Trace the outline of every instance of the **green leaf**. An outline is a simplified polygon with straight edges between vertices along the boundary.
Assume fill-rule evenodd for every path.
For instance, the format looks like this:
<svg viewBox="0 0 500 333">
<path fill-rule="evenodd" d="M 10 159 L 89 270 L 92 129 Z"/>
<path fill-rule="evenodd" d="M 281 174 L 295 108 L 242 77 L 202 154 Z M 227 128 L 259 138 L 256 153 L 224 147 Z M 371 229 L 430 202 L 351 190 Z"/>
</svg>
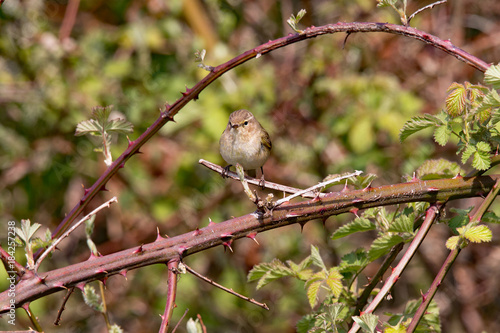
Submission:
<svg viewBox="0 0 500 333">
<path fill-rule="evenodd" d="M 455 117 L 464 113 L 466 108 L 467 98 L 467 90 L 465 86 L 461 84 L 455 82 L 448 88 L 447 92 L 449 92 L 445 102 L 446 112 L 453 117 Z"/>
<path fill-rule="evenodd" d="M 472 226 L 466 230 L 465 231 L 463 235 L 465 238 L 471 242 L 477 243 L 486 242 L 490 242 L 492 238 L 492 233 L 490 229 L 485 225 L 480 225 L 476 226 Z"/>
<path fill-rule="evenodd" d="M 379 317 L 370 313 L 366 313 L 358 317 L 359 316 L 354 316 L 353 319 L 360 327 L 363 331 L 363 332 L 374 333 L 377 325 Z"/>
<path fill-rule="evenodd" d="M 335 298 L 338 298 L 343 288 L 342 281 L 343 276 L 340 274 L 338 268 L 334 267 L 331 267 L 326 282 Z"/>
<path fill-rule="evenodd" d="M 448 142 L 451 134 L 451 130 L 447 125 L 443 125 L 436 128 L 434 132 L 434 138 L 437 143 L 442 146 L 446 145 Z"/>
<path fill-rule="evenodd" d="M 422 116 L 416 116 L 412 118 L 404 124 L 403 128 L 401 129 L 399 137 L 402 143 L 406 138 L 415 133 L 429 127 L 444 125 L 443 121 L 435 116 L 429 114 L 425 114 Z"/>
<path fill-rule="evenodd" d="M 460 237 L 458 236 L 453 236 L 449 238 L 448 239 L 446 242 L 446 246 L 449 250 L 453 250 L 457 248 L 459 243 Z"/>
<path fill-rule="evenodd" d="M 288 276 L 295 276 L 294 272 L 278 259 L 273 259 L 272 263 L 264 263 L 256 265 L 252 269 L 249 273 L 247 278 L 248 282 L 259 280 L 256 289 L 259 289 L 271 282 L 280 278 Z"/>
<path fill-rule="evenodd" d="M 370 260 L 372 261 L 384 255 L 389 252 L 392 247 L 402 242 L 406 242 L 404 238 L 398 235 L 393 235 L 387 234 L 381 236 L 374 240 L 372 244 L 368 253 Z"/>
<path fill-rule="evenodd" d="M 333 233 L 332 238 L 333 240 L 341 238 L 357 232 L 361 232 L 375 229 L 375 225 L 369 220 L 365 218 L 356 218 L 355 220 L 343 226 L 338 229 Z"/>
<path fill-rule="evenodd" d="M 493 212 L 486 212 L 483 216 L 481 220 L 481 222 L 490 223 L 496 223 L 496 224 L 500 223 L 500 218 Z"/>
<path fill-rule="evenodd" d="M 390 232 L 402 233 L 406 233 L 413 234 L 413 228 L 414 218 L 413 213 L 409 216 L 402 214 L 392 222 L 388 230 Z"/>
<path fill-rule="evenodd" d="M 322 281 L 316 281 L 309 284 L 307 290 L 307 297 L 311 308 L 315 307 L 318 301 L 318 293 L 322 283 Z"/>
<path fill-rule="evenodd" d="M 16 233 L 19 237 L 25 244 L 29 244 L 37 230 L 40 228 L 41 224 L 37 223 L 31 224 L 31 221 L 28 219 L 22 219 L 21 222 L 21 228 L 16 227 Z"/>
<path fill-rule="evenodd" d="M 313 245 L 311 245 L 311 256 L 310 256 L 312 264 L 313 264 L 322 269 L 326 271 L 327 270 L 325 265 L 319 253 L 319 251 L 317 247 Z"/>
<path fill-rule="evenodd" d="M 484 142 L 479 142 L 476 146 L 476 151 L 473 156 L 472 166 L 477 170 L 487 170 L 491 165 L 491 157 L 489 152 L 491 148 L 490 148 L 489 144 L 488 144 Z"/>
<path fill-rule="evenodd" d="M 465 174 L 465 172 L 457 163 L 449 161 L 445 159 L 437 159 L 435 160 L 427 160 L 417 169 L 416 174 L 417 178 L 423 180 L 427 180 L 447 178 L 452 178 L 460 174 Z"/>
<path fill-rule="evenodd" d="M 351 252 L 347 254 L 342 257 L 339 266 L 339 271 L 342 273 L 356 273 L 362 269 L 370 263 L 368 257 L 368 253 L 363 249 L 358 249 L 357 251 Z"/>
<path fill-rule="evenodd" d="M 133 124 L 128 121 L 127 120 L 118 118 L 119 119 L 113 119 L 108 122 L 105 129 L 107 132 L 123 134 L 130 133 L 134 132 L 133 131 Z"/>
<path fill-rule="evenodd" d="M 486 70 L 485 75 L 484 82 L 489 85 L 490 85 L 495 89 L 500 89 L 500 64 L 496 65 L 492 65 Z"/>
<path fill-rule="evenodd" d="M 293 13 L 287 21 L 287 22 L 291 28 L 295 31 L 299 33 L 302 33 L 302 30 L 297 29 L 297 25 L 306 13 L 306 9 L 302 9 L 298 12 L 297 16 L 294 16 Z"/>
<path fill-rule="evenodd" d="M 459 209 L 451 208 L 450 211 L 456 213 L 457 213 L 457 215 L 451 218 L 448 223 L 448 226 L 452 229 L 455 234 L 459 234 L 458 233 L 457 229 L 466 225 L 470 222 L 470 218 L 468 214 L 469 214 L 472 209 L 472 207 L 468 209 Z"/>
<path fill-rule="evenodd" d="M 393 7 L 396 3 L 399 0 L 377 0 L 377 7 Z"/>
<path fill-rule="evenodd" d="M 475 154 L 476 150 L 475 146 L 471 145 L 468 144 L 462 154 L 461 160 L 462 164 L 465 164 L 468 160 L 469 158 Z"/>
<path fill-rule="evenodd" d="M 297 333 L 307 333 L 316 328 L 316 316 L 312 315 L 313 314 L 309 314 L 304 316 L 297 322 L 296 329 Z"/>
</svg>

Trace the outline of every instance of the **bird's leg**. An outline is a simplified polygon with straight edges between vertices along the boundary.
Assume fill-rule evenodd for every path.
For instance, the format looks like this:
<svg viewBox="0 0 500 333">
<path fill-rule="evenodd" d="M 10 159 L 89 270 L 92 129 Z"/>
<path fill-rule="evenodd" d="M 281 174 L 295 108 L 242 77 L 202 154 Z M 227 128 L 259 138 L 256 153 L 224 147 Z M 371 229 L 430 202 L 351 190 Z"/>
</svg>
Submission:
<svg viewBox="0 0 500 333">
<path fill-rule="evenodd" d="M 265 190 L 265 181 L 264 176 L 263 167 L 261 167 L 261 173 L 262 175 L 260 180 L 259 185 L 263 191 L 264 188 Z"/>
<path fill-rule="evenodd" d="M 228 166 L 224 167 L 224 169 L 222 173 L 221 174 L 223 178 L 227 178 L 228 177 L 228 173 L 230 168 L 232 165 L 226 165 Z"/>
</svg>

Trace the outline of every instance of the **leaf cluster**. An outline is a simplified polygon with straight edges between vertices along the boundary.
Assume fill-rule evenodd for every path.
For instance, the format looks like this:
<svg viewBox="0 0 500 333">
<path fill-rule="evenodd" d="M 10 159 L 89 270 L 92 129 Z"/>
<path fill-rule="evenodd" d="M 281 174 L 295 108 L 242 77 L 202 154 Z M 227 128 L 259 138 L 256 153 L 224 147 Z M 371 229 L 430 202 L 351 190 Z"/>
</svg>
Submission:
<svg viewBox="0 0 500 333">
<path fill-rule="evenodd" d="M 434 130 L 434 139 L 439 145 L 443 146 L 447 144 L 452 136 L 458 138 L 458 147 L 457 154 L 461 155 L 461 162 L 464 164 L 472 158 L 472 167 L 478 170 L 487 170 L 491 165 L 491 155 L 498 150 L 500 142 L 499 120 L 500 96 L 495 89 L 499 86 L 500 76 L 499 66 L 492 66 L 486 73 L 485 82 L 493 85 L 493 89 L 480 85 L 473 85 L 468 82 L 461 84 L 455 82 L 449 87 L 444 109 L 436 115 L 427 114 L 411 118 L 403 127 L 400 133 L 400 140 L 404 141 L 407 137 L 429 127 Z"/>
</svg>

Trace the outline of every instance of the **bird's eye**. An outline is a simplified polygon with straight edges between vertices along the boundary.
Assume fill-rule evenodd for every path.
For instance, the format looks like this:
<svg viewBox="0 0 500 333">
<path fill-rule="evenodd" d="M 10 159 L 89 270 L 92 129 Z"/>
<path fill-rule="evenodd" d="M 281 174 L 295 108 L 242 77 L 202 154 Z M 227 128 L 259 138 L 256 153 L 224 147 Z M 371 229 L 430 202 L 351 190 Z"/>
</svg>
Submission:
<svg viewBox="0 0 500 333">
<path fill-rule="evenodd" d="M 245 126 L 248 125 L 248 121 L 245 121 L 244 124 Z"/>
</svg>

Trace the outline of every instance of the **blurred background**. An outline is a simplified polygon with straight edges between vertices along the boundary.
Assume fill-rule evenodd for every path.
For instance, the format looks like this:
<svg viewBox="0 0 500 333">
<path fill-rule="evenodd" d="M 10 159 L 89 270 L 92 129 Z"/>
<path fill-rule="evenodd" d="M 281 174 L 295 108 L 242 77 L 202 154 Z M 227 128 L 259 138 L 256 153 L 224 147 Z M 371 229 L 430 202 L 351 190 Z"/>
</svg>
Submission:
<svg viewBox="0 0 500 333">
<path fill-rule="evenodd" d="M 400 182 L 413 173 L 424 160 L 435 157 L 458 161 L 453 144 L 439 148 L 429 136 L 419 135 L 399 144 L 398 132 L 407 119 L 422 112 L 435 113 L 443 107 L 447 88 L 453 81 L 481 82 L 483 74 L 446 54 L 415 40 L 382 33 L 344 35 L 327 35 L 283 48 L 251 61 L 226 74 L 202 92 L 196 102 L 191 102 L 140 150 L 107 185 L 109 192 L 100 193 L 86 209 L 87 213 L 115 195 L 119 202 L 97 216 L 93 239 L 102 255 L 154 241 L 157 227 L 170 237 L 207 225 L 210 217 L 215 223 L 255 210 L 243 193 L 240 184 L 227 180 L 197 164 L 200 157 L 225 166 L 219 154 L 218 141 L 232 111 L 243 108 L 251 110 L 272 136 L 273 154 L 264 168 L 267 180 L 305 189 L 331 174 L 361 170 L 379 175 L 374 186 Z M 91 117 L 92 107 L 112 105 L 117 113 L 135 125 L 130 138 L 135 140 L 156 118 L 166 102 L 172 103 L 208 73 L 195 64 L 195 52 L 206 48 L 205 65 L 216 66 L 262 43 L 293 33 L 286 20 L 302 8 L 308 10 L 298 27 L 317 26 L 338 22 L 369 21 L 400 23 L 398 18 L 390 8 L 377 8 L 375 0 L 199 1 L 5 0 L 0 9 L 0 228 L 7 231 L 7 221 L 29 219 L 53 230 L 106 168 L 102 154 L 93 151 L 97 145 L 87 137 L 74 137 L 76 124 Z M 334 266 L 342 255 L 369 244 L 376 234 L 357 235 L 331 242 L 330 234 L 353 216 L 344 215 L 330 218 L 324 227 L 318 220 L 307 224 L 302 232 L 298 224 L 257 235 L 260 247 L 248 238 L 234 242 L 232 254 L 219 247 L 186 258 L 185 262 L 197 271 L 232 289 L 270 305 L 271 311 L 263 310 L 214 288 L 190 275 L 181 275 L 173 320 L 174 324 L 189 309 L 177 332 L 185 332 L 186 320 L 200 314 L 209 332 L 294 332 L 297 321 L 310 311 L 303 284 L 290 280 L 279 281 L 258 291 L 245 277 L 254 264 L 275 259 L 300 261 L 308 255 L 311 243 L 317 245 L 326 263 Z M 494 232 L 492 244 L 470 246 L 462 253 L 436 298 L 440 307 L 444 332 L 500 331 L 499 268 L 498 232 Z M 411 20 L 411 25 L 450 42 L 489 63 L 500 60 L 500 2 L 493 0 L 458 0 L 425 11 Z M 129 332 L 155 332 L 159 327 L 166 300 L 166 266 L 154 265 L 108 279 L 106 297 L 111 320 Z M 404 303 L 427 289 L 448 252 L 443 245 L 450 233 L 445 225 L 436 225 L 380 312 L 401 311 Z M 64 295 L 60 292 L 31 303 L 45 330 L 53 332 L 106 332 L 104 319 L 85 305 L 79 292 L 74 293 L 67 304 L 59 328 L 52 325 Z M 82 228 L 60 244 L 58 251 L 40 267 L 43 271 L 83 261 L 90 255 Z M 123 135 L 111 147 L 115 159 L 128 145 Z M 25 329 L 30 325 L 23 311 L 17 311 L 17 329 Z M 409 14 L 433 1 L 409 1 Z M 454 205 L 467 208 L 477 200 L 463 200 Z M 4 270 L 0 272 L 0 290 L 7 288 Z M 369 276 L 378 269 L 374 263 L 363 272 Z M 13 329 L 2 318 L 0 329 Z M 22 249 L 18 249 L 18 260 L 24 264 Z"/>
</svg>

